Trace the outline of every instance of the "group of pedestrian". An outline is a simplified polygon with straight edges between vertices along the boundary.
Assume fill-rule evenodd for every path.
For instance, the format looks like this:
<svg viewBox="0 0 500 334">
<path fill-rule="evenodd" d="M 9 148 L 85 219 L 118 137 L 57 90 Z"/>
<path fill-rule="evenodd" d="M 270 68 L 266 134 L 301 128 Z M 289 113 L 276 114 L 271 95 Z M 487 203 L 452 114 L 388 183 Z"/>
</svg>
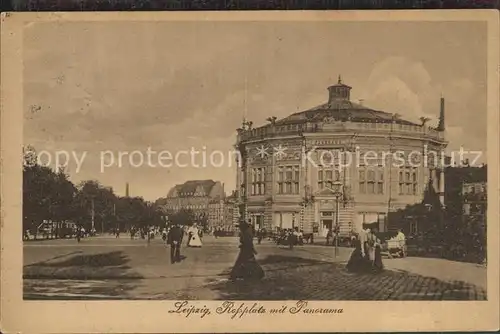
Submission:
<svg viewBox="0 0 500 334">
<path fill-rule="evenodd" d="M 362 273 L 375 272 L 379 272 L 383 270 L 381 241 L 376 236 L 369 228 L 361 230 L 356 241 L 354 241 L 355 247 L 347 264 L 347 270 L 351 272 Z"/>
<path fill-rule="evenodd" d="M 304 235 L 303 230 L 299 231 L 298 226 L 294 228 L 280 228 L 277 232 L 277 234 L 274 239 L 277 245 L 286 245 L 292 250 L 295 245 L 304 245 Z"/>
<path fill-rule="evenodd" d="M 185 230 L 177 223 L 172 225 L 168 229 L 166 228 L 162 231 L 163 239 L 167 245 L 170 245 L 170 260 L 172 264 L 176 263 L 181 261 L 181 254 L 180 254 L 182 242 L 185 235 L 188 237 L 186 245 L 187 247 L 200 248 L 202 247 L 202 239 L 203 235 L 202 231 L 196 224 L 191 226 Z"/>
<path fill-rule="evenodd" d="M 257 252 L 253 242 L 255 236 L 257 236 L 259 244 L 265 234 L 263 230 L 259 230 L 255 232 L 251 225 L 244 221 L 239 222 L 240 235 L 239 236 L 239 253 L 235 263 L 230 273 L 230 279 L 234 281 L 239 280 L 261 280 L 265 275 L 264 270 L 259 264 L 256 259 Z M 380 272 L 383 268 L 381 253 L 381 242 L 370 229 L 364 229 L 359 234 L 355 241 L 355 248 L 351 255 L 346 267 L 348 271 L 360 273 L 376 272 Z M 185 230 L 178 224 L 173 224 L 168 228 L 166 228 L 162 231 L 163 239 L 170 247 L 170 260 L 172 264 L 176 263 L 181 261 L 181 246 L 185 235 L 188 239 L 186 245 L 188 247 L 202 247 L 202 231 L 195 225 L 191 226 Z M 302 232 L 295 229 L 288 232 L 288 238 L 298 240 Z M 294 242 L 290 242 L 292 248 Z"/>
</svg>

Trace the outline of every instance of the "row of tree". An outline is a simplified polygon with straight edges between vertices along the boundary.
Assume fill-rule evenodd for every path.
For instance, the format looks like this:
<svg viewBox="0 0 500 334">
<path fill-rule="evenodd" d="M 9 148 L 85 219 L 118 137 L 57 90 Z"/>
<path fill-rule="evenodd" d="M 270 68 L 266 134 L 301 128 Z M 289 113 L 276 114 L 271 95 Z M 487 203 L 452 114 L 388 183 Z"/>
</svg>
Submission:
<svg viewBox="0 0 500 334">
<path fill-rule="evenodd" d="M 72 183 L 63 169 L 55 171 L 51 168 L 37 164 L 37 155 L 33 148 L 27 147 L 24 152 L 23 185 L 23 228 L 36 235 L 43 222 L 72 222 L 89 230 L 94 226 L 95 230 L 99 232 L 106 232 L 118 228 L 122 230 L 127 229 L 131 226 L 142 227 L 152 225 L 161 226 L 164 222 L 164 214 L 152 203 L 146 201 L 140 197 L 122 197 L 115 195 L 111 187 L 106 187 L 94 180 L 84 181 L 76 185 Z"/>
<path fill-rule="evenodd" d="M 83 181 L 76 185 L 71 182 L 68 176 L 62 168 L 56 171 L 48 167 L 39 165 L 36 152 L 33 147 L 25 147 L 24 152 L 23 183 L 23 231 L 29 230 L 31 234 L 36 236 L 44 222 L 58 223 L 65 222 L 71 222 L 89 231 L 94 227 L 97 232 L 109 232 L 118 228 L 122 231 L 127 230 L 131 227 L 142 228 L 149 226 L 164 226 L 166 222 L 184 225 L 190 225 L 196 223 L 206 228 L 208 221 L 207 213 L 201 213 L 186 209 L 179 211 L 165 211 L 160 203 L 153 203 L 146 201 L 141 197 L 121 197 L 116 195 L 111 187 L 106 187 L 96 180 L 89 180 Z"/>
<path fill-rule="evenodd" d="M 391 223 L 402 228 L 407 235 L 412 233 L 409 228 L 412 223 L 418 227 L 418 232 L 424 244 L 441 246 L 444 252 L 443 256 L 451 259 L 472 261 L 482 263 L 486 258 L 487 234 L 486 215 L 467 215 L 464 211 L 464 195 L 462 191 L 464 183 L 479 182 L 487 182 L 487 165 L 479 167 L 450 167 L 445 170 L 445 207 L 441 205 L 438 195 L 430 184 L 427 188 L 422 202 L 391 213 L 389 217 Z M 476 194 L 480 200 L 486 201 L 486 194 Z"/>
</svg>

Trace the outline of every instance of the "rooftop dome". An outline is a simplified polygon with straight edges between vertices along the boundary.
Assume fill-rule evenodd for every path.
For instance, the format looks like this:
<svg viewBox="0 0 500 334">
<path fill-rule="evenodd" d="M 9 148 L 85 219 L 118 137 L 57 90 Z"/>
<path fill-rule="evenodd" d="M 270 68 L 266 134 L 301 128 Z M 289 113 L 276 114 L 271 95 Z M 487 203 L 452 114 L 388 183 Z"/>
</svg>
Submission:
<svg viewBox="0 0 500 334">
<path fill-rule="evenodd" d="M 339 76 L 338 84 L 328 87 L 329 94 L 329 98 L 328 102 L 304 111 L 298 112 L 275 122 L 278 125 L 301 123 L 307 121 L 311 121 L 320 120 L 326 117 L 332 117 L 342 121 L 387 123 L 394 121 L 399 124 L 414 125 L 419 124 L 398 118 L 394 118 L 393 114 L 368 108 L 361 104 L 350 101 L 350 93 L 351 87 L 343 84 Z"/>
</svg>

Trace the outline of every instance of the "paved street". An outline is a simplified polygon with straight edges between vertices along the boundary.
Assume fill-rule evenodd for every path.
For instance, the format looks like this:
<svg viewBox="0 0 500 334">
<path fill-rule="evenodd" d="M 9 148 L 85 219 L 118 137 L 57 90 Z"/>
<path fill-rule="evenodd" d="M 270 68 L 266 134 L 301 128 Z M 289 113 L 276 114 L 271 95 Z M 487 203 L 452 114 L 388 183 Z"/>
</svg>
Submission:
<svg viewBox="0 0 500 334">
<path fill-rule="evenodd" d="M 208 299 L 248 299 L 271 300 L 293 299 L 326 300 L 486 300 L 486 268 L 474 264 L 453 262 L 448 260 L 424 258 L 384 259 L 386 270 L 381 274 L 361 275 L 348 273 L 344 268 L 352 249 L 342 248 L 336 258 L 334 248 L 321 245 L 307 245 L 293 249 L 281 248 L 267 241 L 255 246 L 258 252 L 257 259 L 267 273 L 265 279 L 257 283 L 231 282 L 226 279 L 237 255 L 238 243 L 236 238 L 221 238 L 205 237 L 203 249 L 182 247 L 183 262 L 173 265 L 169 263 L 169 250 L 160 239 L 152 240 L 149 246 L 145 240 L 131 240 L 124 235 L 119 239 L 105 236 L 82 240 L 79 244 L 74 240 L 50 240 L 24 242 L 24 294 L 26 299 Z"/>
</svg>

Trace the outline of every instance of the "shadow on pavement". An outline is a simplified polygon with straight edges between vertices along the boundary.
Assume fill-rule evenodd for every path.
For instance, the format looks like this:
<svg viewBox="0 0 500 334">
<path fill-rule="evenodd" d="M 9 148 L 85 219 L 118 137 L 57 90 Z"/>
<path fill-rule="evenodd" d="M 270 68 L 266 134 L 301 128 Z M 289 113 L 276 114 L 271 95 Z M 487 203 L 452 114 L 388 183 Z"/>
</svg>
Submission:
<svg viewBox="0 0 500 334">
<path fill-rule="evenodd" d="M 105 253 L 93 254 L 89 254 L 74 256 L 66 260 L 62 261 L 53 261 L 53 260 L 77 253 L 81 253 L 81 251 L 75 252 L 64 255 L 61 255 L 45 261 L 28 265 L 31 266 L 62 267 L 77 266 L 101 267 L 106 266 L 116 266 L 123 265 L 128 262 L 127 257 L 121 251 L 117 251 Z"/>
<path fill-rule="evenodd" d="M 320 261 L 292 256 L 279 256 L 273 255 L 259 261 L 266 274 L 265 278 L 261 281 L 253 282 L 237 281 L 207 282 L 206 288 L 212 289 L 220 300 L 361 300 L 486 300 L 486 294 L 484 290 L 464 282 L 448 282 L 407 272 L 386 270 L 377 274 L 355 274 L 347 272 L 344 264 Z M 231 269 L 222 272 L 227 275 Z"/>
<path fill-rule="evenodd" d="M 64 258 L 65 258 L 71 255 L 78 254 L 82 253 L 82 251 L 76 251 L 68 253 L 59 255 L 56 256 L 43 261 L 38 262 L 23 266 L 26 267 L 36 265 L 42 265 L 50 262 L 57 259 Z"/>
<path fill-rule="evenodd" d="M 55 258 L 49 260 L 28 265 L 24 267 L 23 274 L 23 278 L 28 279 L 71 279 L 76 280 L 99 279 L 139 279 L 144 277 L 130 269 L 132 268 L 126 264 L 130 261 L 125 253 L 121 251 L 114 251 L 103 253 L 78 255 L 59 261 Z"/>
</svg>

